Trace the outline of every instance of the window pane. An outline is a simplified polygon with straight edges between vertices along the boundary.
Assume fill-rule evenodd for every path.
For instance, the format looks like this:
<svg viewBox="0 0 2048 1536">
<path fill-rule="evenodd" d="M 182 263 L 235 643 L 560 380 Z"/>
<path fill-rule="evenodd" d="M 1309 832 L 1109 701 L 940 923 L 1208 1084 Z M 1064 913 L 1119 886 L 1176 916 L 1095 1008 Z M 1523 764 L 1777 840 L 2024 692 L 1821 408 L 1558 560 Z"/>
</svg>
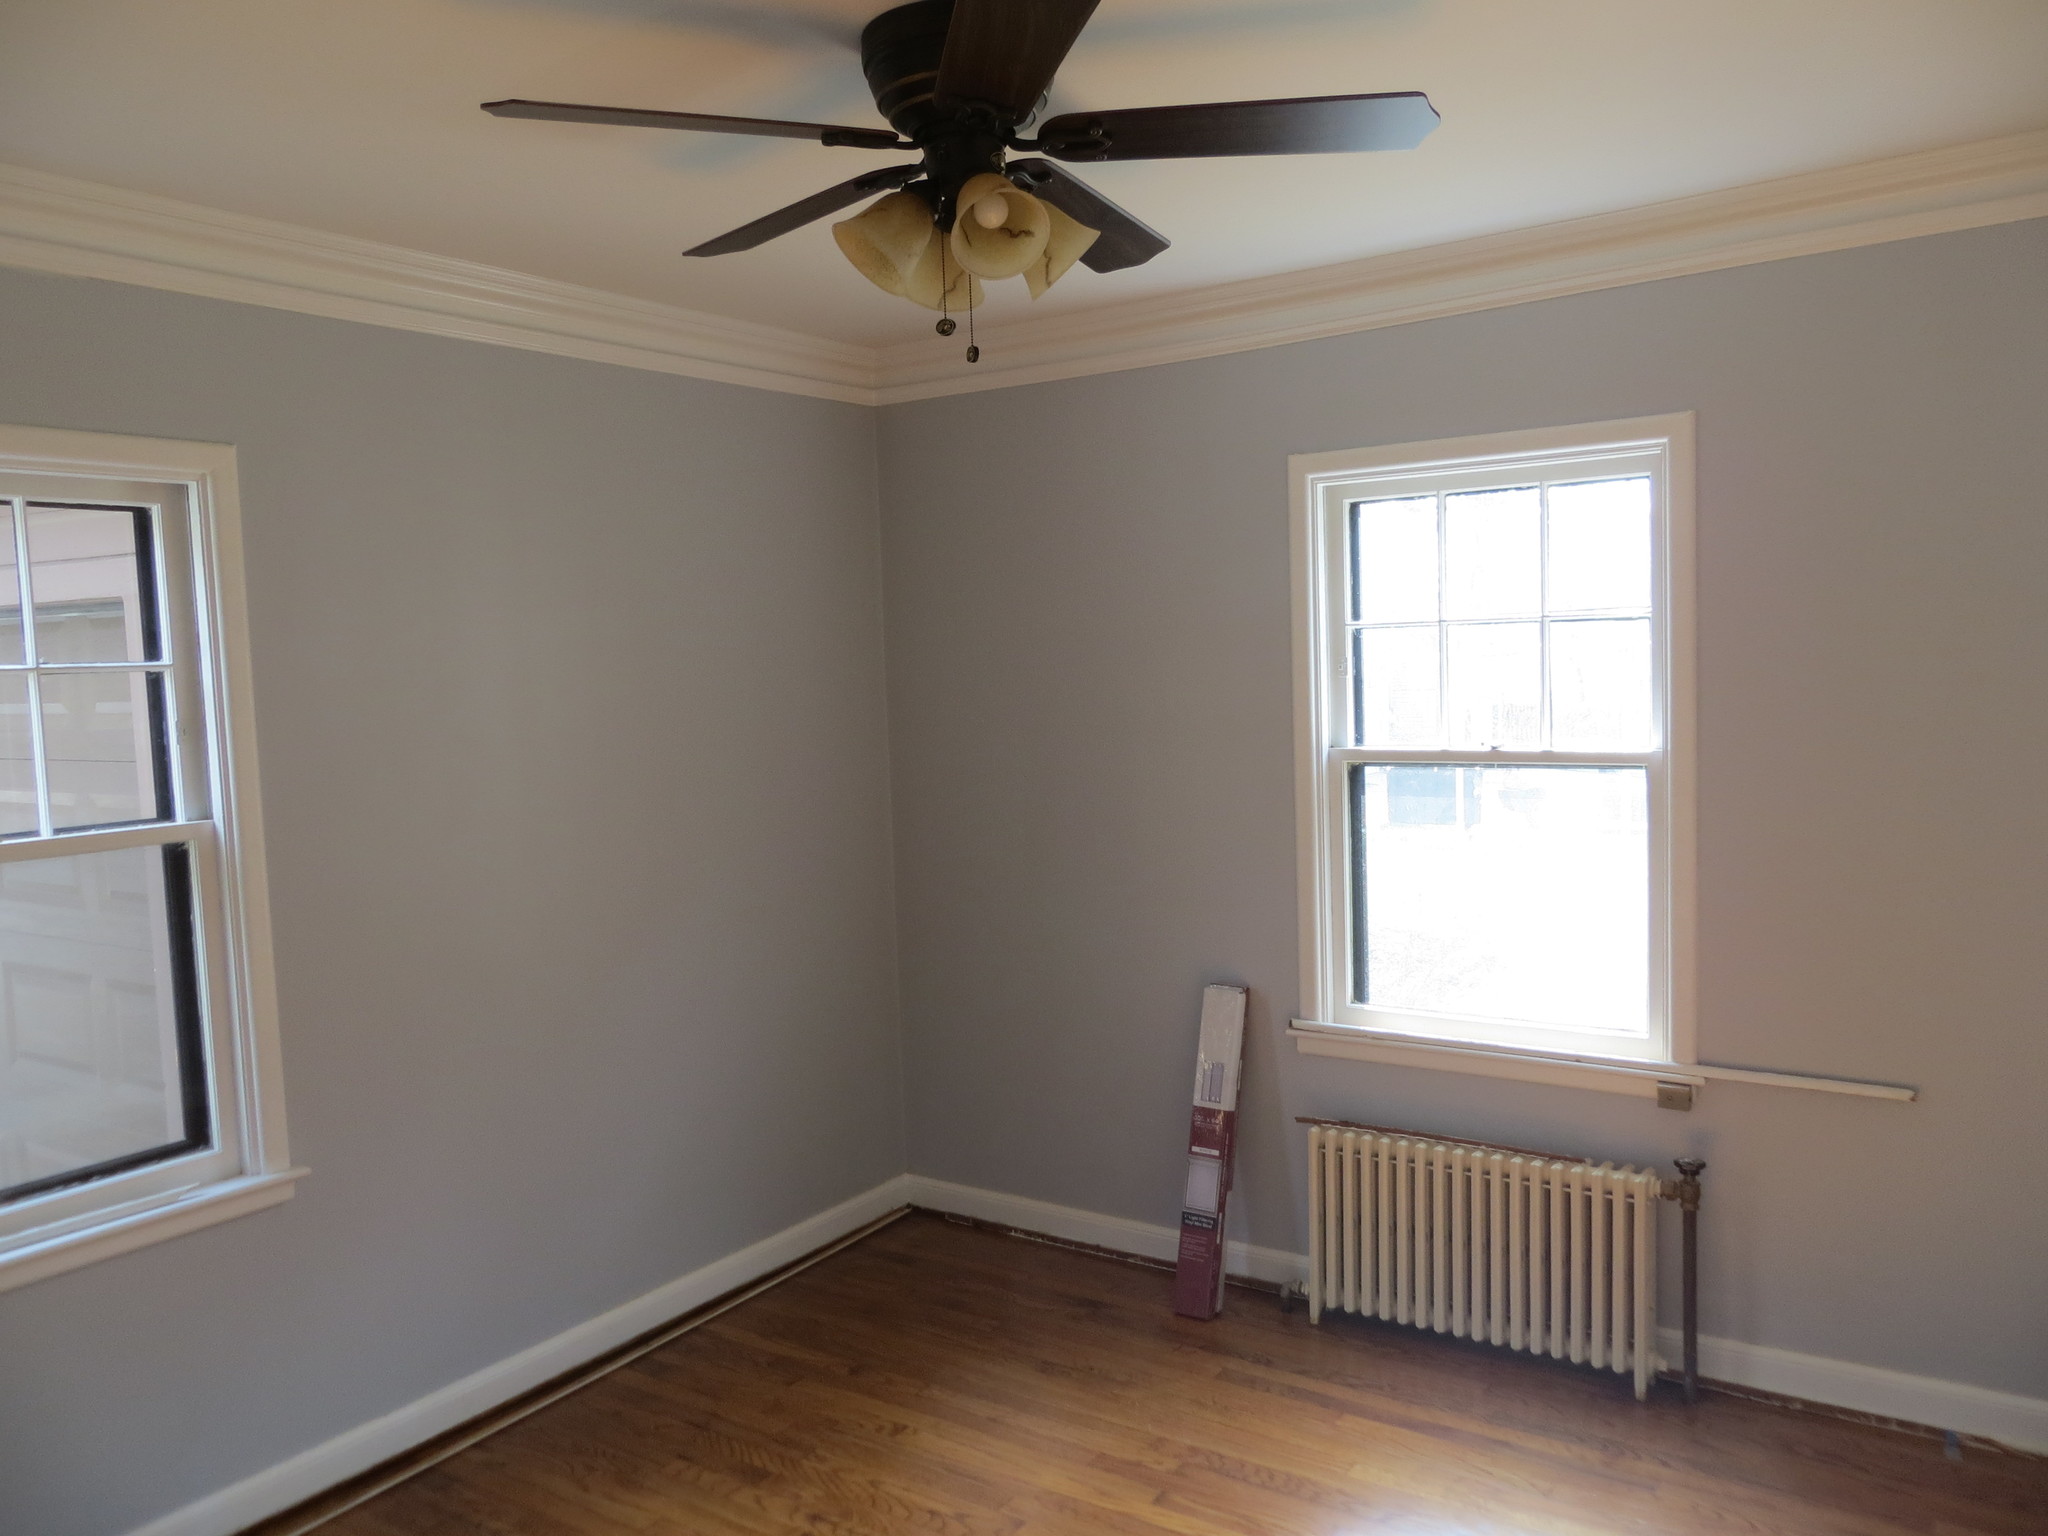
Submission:
<svg viewBox="0 0 2048 1536">
<path fill-rule="evenodd" d="M 24 674 L 0 675 L 0 836 L 38 831 L 39 825 L 29 724 L 28 684 Z"/>
<path fill-rule="evenodd" d="M 1651 488 L 1647 475 L 1623 479 L 1556 485 L 1549 487 L 1549 537 L 1546 606 L 1550 613 L 1619 609 L 1647 613 L 1651 605 Z"/>
<path fill-rule="evenodd" d="M 1448 625 L 1448 685 L 1447 712 L 1451 747 L 1537 748 L 1541 746 L 1541 626 L 1532 622 Z"/>
<path fill-rule="evenodd" d="M 25 659 L 14 527 L 14 511 L 11 503 L 0 503 L 0 664 L 21 664 Z"/>
<path fill-rule="evenodd" d="M 39 654 L 45 663 L 158 660 L 151 552 L 147 535 L 147 516 L 128 509 L 111 510 L 29 506 L 28 535 Z"/>
<path fill-rule="evenodd" d="M 1441 743 L 1439 651 L 1439 628 L 1432 625 L 1354 631 L 1355 726 L 1356 744 L 1371 746 L 1434 747 Z"/>
<path fill-rule="evenodd" d="M 0 865 L 0 1102 L 0 1200 L 114 1161 L 173 1151 L 206 1141 L 190 944 L 190 888 L 184 847 L 99 852 Z"/>
<path fill-rule="evenodd" d="M 1646 750 L 1654 746 L 1650 623 L 1647 619 L 1559 621 L 1550 626 L 1553 746 L 1563 750 Z"/>
<path fill-rule="evenodd" d="M 1648 1028 L 1648 902 L 1647 773 L 1640 769 L 1361 766 L 1353 769 L 1354 1000 L 1383 1008 L 1641 1035 Z"/>
<path fill-rule="evenodd" d="M 1445 574 L 1444 617 L 1454 619 L 1534 616 L 1541 611 L 1541 492 L 1536 486 L 1456 494 L 1445 497 Z"/>
<path fill-rule="evenodd" d="M 1434 621 L 1438 616 L 1438 532 L 1434 496 L 1356 503 L 1353 508 L 1353 620 L 1370 623 Z"/>
<path fill-rule="evenodd" d="M 75 828 L 159 818 L 166 811 L 159 805 L 160 749 L 153 723 L 153 701 L 162 699 L 161 674 L 124 672 L 43 673 L 41 680 L 43 727 L 52 823 L 55 828 Z"/>
</svg>

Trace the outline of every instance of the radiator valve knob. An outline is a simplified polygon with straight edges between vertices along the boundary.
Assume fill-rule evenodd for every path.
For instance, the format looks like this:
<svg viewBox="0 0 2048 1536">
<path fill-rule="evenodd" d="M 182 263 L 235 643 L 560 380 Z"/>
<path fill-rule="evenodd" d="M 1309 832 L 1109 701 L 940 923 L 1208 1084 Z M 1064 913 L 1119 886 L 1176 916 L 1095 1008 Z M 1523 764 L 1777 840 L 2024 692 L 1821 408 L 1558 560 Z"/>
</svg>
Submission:
<svg viewBox="0 0 2048 1536">
<path fill-rule="evenodd" d="M 1701 1198 L 1701 1186 L 1699 1176 L 1707 1166 L 1703 1160 L 1695 1158 L 1680 1158 L 1674 1160 L 1674 1166 L 1678 1169 L 1680 1176 L 1677 1198 L 1682 1210 L 1698 1210 Z"/>
</svg>

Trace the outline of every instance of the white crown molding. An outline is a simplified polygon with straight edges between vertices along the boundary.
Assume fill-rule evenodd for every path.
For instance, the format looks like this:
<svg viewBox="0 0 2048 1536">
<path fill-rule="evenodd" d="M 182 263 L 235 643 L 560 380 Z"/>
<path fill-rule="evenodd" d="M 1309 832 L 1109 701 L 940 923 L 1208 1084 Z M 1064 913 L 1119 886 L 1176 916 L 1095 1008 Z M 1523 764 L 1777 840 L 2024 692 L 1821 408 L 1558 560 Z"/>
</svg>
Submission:
<svg viewBox="0 0 2048 1536">
<path fill-rule="evenodd" d="M 0 166 L 0 265 L 108 280 L 853 403 L 884 404 L 1154 366 L 1683 275 L 2048 215 L 2048 130 L 1812 173 L 1586 218 L 991 328 L 984 335 L 985 363 L 970 367 L 919 342 L 875 350 L 523 274 L 16 167 Z"/>
<path fill-rule="evenodd" d="M 1145 367 L 1350 333 L 1640 282 L 2048 215 L 2048 130 L 1783 178 L 1607 214 L 1077 312 L 981 332 L 984 362 L 971 368 L 920 343 L 890 347 L 881 355 L 881 400 L 890 403 Z"/>
<path fill-rule="evenodd" d="M 143 286 L 859 404 L 874 404 L 874 359 L 868 349 L 491 267 L 12 166 L 0 166 L 0 264 Z"/>
</svg>

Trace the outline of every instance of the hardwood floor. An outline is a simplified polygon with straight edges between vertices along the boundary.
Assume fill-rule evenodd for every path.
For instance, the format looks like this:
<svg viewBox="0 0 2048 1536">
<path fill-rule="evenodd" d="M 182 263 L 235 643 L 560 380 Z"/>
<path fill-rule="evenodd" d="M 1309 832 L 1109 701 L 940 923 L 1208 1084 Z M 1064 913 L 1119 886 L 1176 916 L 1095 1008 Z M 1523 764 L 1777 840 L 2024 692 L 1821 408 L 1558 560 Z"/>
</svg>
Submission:
<svg viewBox="0 0 2048 1536">
<path fill-rule="evenodd" d="M 1153 1536 L 1583 1536 L 1587 1533 L 1725 1536 L 2039 1536 L 2048 1530 L 2048 1460 L 1971 1447 L 1955 1462 L 1937 1439 L 1711 1393 L 1690 1410 L 1665 1386 L 1639 1406 L 1624 1379 L 1344 1318 L 1315 1327 L 1267 1294 L 1232 1289 L 1223 1319 L 1203 1325 L 1171 1316 L 1168 1274 L 915 1214 L 321 1527 L 322 1536 L 856 1536 Z"/>
</svg>

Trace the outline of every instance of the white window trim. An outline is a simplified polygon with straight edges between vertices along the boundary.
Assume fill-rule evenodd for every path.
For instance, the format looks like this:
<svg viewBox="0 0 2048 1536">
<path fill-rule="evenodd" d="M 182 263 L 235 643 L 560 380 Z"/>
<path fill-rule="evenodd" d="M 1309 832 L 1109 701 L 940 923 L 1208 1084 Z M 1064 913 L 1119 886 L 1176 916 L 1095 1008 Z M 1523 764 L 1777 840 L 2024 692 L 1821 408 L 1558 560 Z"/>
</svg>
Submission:
<svg viewBox="0 0 2048 1536">
<path fill-rule="evenodd" d="M 1693 1059 L 1693 890 L 1692 415 L 1684 414 L 1294 457 L 1289 461 L 1297 511 L 1293 536 L 1302 994 L 1306 1015 L 1387 1046 L 1415 1041 L 1498 1057 L 1592 1062 L 1606 1055 L 1639 1067 L 1644 1060 L 1687 1062 Z M 1339 757 L 1359 755 L 1341 742 L 1340 679 L 1330 640 L 1343 553 L 1343 506 L 1357 498 L 1359 480 L 1375 480 L 1397 495 L 1388 477 L 1410 470 L 1425 478 L 1460 471 L 1517 470 L 1521 463 L 1580 455 L 1633 455 L 1652 464 L 1659 493 L 1654 615 L 1662 740 L 1651 754 L 1514 754 L 1514 761 L 1640 761 L 1650 769 L 1653 1018 L 1648 1042 L 1606 1050 L 1580 1032 L 1531 1030 L 1528 1042 L 1482 1025 L 1463 1038 L 1436 1032 L 1421 1022 L 1407 1030 L 1381 1009 L 1382 1023 L 1367 1025 L 1344 1019 L 1361 1011 L 1346 1002 L 1345 860 Z M 1474 753 L 1396 752 L 1402 759 L 1470 761 Z"/>
<path fill-rule="evenodd" d="M 1289 461 L 1294 622 L 1300 978 L 1303 1014 L 1287 1031 L 1301 1053 L 1658 1098 L 1662 1084 L 1701 1089 L 1711 1080 L 1803 1089 L 1904 1102 L 1918 1097 L 1910 1087 L 1701 1063 L 1696 1042 L 1695 872 L 1696 866 L 1694 531 L 1695 434 L 1692 412 L 1291 457 Z M 1477 467 L 1545 456 L 1632 449 L 1661 451 L 1662 528 L 1656 608 L 1664 656 L 1657 683 L 1664 691 L 1663 838 L 1652 854 L 1666 931 L 1663 1052 L 1630 1056 L 1421 1035 L 1339 1021 L 1345 941 L 1330 893 L 1343 890 L 1345 849 L 1336 833 L 1331 780 L 1333 675 L 1328 639 L 1334 545 L 1326 493 L 1350 481 L 1408 468 Z"/>
<path fill-rule="evenodd" d="M 218 842 L 218 859 L 194 861 L 217 872 L 217 890 L 207 891 L 220 922 L 208 922 L 207 998 L 216 1060 L 213 1083 L 224 1145 L 71 1190 L 56 1191 L 15 1208 L 46 1213 L 49 1219 L 0 1243 L 0 1290 L 6 1290 L 289 1199 L 304 1169 L 291 1166 L 287 1139 L 251 684 L 235 453 L 232 446 L 0 425 L 0 473 L 181 485 L 187 495 L 196 586 L 197 665 L 205 676 L 210 706 L 196 725 L 207 733 L 212 823 L 194 831 L 194 842 Z M 161 825 L 77 837 L 100 847 L 164 839 Z"/>
<path fill-rule="evenodd" d="M 1822 1092 L 1897 1102 L 1916 1102 L 1919 1090 L 1908 1086 L 1699 1063 L 1586 1057 L 1527 1049 L 1507 1049 L 1409 1037 L 1351 1026 L 1295 1019 L 1287 1030 L 1300 1054 L 1455 1072 L 1658 1099 L 1660 1086 L 1670 1084 L 1700 1089 L 1715 1081 Z"/>
</svg>

